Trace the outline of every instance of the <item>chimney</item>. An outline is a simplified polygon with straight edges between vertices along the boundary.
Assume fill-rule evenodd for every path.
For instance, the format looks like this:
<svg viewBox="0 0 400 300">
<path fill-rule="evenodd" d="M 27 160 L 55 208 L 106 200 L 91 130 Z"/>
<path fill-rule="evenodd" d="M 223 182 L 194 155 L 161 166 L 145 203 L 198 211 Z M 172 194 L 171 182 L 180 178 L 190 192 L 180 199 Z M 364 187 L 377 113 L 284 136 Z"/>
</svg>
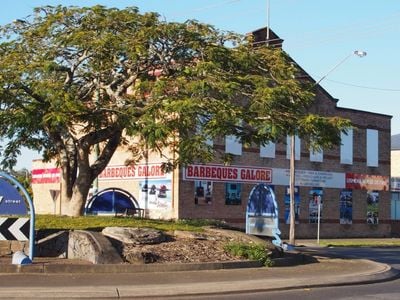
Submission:
<svg viewBox="0 0 400 300">
<path fill-rule="evenodd" d="M 255 47 L 268 45 L 272 47 L 282 48 L 283 40 L 278 36 L 270 29 L 267 28 L 269 27 L 265 27 L 258 29 L 247 34 L 253 36 L 254 42 L 253 42 Z M 267 35 L 268 29 L 269 31 L 269 40 L 267 40 Z"/>
</svg>

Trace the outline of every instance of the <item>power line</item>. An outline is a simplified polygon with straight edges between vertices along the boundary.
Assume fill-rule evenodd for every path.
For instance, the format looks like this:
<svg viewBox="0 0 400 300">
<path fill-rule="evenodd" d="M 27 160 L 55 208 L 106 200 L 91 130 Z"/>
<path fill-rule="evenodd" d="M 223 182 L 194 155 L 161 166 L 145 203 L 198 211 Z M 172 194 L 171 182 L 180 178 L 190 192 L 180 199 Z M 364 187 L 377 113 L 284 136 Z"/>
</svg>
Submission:
<svg viewBox="0 0 400 300">
<path fill-rule="evenodd" d="M 323 80 L 327 81 L 343 85 L 348 86 L 365 89 L 374 90 L 384 91 L 391 92 L 400 92 L 400 89 L 387 88 L 383 88 L 367 86 L 355 84 L 338 81 L 329 79 L 324 78 L 326 79 Z"/>
</svg>

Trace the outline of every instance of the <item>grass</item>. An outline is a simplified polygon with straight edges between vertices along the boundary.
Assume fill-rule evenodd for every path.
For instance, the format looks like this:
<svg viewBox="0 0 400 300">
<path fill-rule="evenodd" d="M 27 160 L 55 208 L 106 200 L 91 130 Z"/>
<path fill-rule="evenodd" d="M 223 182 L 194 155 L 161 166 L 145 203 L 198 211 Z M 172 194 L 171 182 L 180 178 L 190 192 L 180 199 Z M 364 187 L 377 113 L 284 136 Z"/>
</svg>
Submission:
<svg viewBox="0 0 400 300">
<path fill-rule="evenodd" d="M 175 221 L 155 220 L 135 218 L 103 216 L 89 216 L 73 217 L 49 215 L 35 215 L 35 229 L 40 230 L 50 229 L 67 230 L 100 230 L 106 227 L 112 226 L 125 227 L 145 227 L 165 231 L 181 230 L 190 231 L 204 231 L 203 226 L 212 225 L 218 225 L 218 222 L 210 220 L 181 220 Z"/>
<path fill-rule="evenodd" d="M 366 238 L 364 239 L 351 239 L 335 240 L 337 239 L 329 240 L 320 240 L 320 246 L 345 247 L 396 247 L 400 246 L 400 239 L 383 238 L 381 239 Z"/>
<path fill-rule="evenodd" d="M 268 252 L 264 245 L 260 244 L 254 244 L 240 243 L 232 242 L 227 244 L 224 248 L 224 250 L 236 256 L 251 260 L 256 260 L 260 262 L 265 266 L 272 266 L 272 261 L 268 254 Z"/>
</svg>

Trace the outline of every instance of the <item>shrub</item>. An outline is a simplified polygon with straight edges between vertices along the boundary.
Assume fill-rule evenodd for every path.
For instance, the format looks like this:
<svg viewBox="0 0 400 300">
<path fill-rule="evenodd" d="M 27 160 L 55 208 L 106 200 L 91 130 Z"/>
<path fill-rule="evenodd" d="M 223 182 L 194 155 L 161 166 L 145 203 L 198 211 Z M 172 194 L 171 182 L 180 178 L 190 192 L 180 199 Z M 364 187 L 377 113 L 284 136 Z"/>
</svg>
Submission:
<svg viewBox="0 0 400 300">
<path fill-rule="evenodd" d="M 272 266 L 273 263 L 271 259 L 268 254 L 269 253 L 264 245 L 260 244 L 255 244 L 239 243 L 233 242 L 225 245 L 224 250 L 236 256 L 251 260 L 256 260 L 260 262 L 265 266 Z"/>
</svg>

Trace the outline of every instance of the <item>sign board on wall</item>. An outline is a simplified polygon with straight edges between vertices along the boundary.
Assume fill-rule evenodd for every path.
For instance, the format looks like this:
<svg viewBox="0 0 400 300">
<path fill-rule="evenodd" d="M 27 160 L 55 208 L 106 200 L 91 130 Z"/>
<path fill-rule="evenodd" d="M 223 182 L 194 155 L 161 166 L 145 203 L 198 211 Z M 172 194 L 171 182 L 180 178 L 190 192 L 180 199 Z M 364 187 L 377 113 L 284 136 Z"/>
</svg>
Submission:
<svg viewBox="0 0 400 300">
<path fill-rule="evenodd" d="M 379 190 L 388 191 L 389 189 L 389 177 L 387 176 L 375 175 L 361 174 L 351 173 L 346 173 L 346 189 L 354 189 L 375 190 Z"/>
<path fill-rule="evenodd" d="M 98 177 L 99 181 L 127 180 L 159 179 L 163 179 L 167 178 L 169 174 L 163 173 L 161 163 L 154 164 L 153 162 L 148 164 L 138 164 L 133 166 L 117 165 L 110 165 L 105 168 Z M 32 183 L 35 184 L 60 183 L 60 179 L 61 169 L 59 168 L 43 168 L 39 169 L 32 169 Z"/>
<path fill-rule="evenodd" d="M 38 169 L 33 169 L 32 172 L 32 184 L 43 184 L 54 183 L 58 183 L 60 182 L 61 170 L 60 168 L 42 168 Z"/>
<path fill-rule="evenodd" d="M 272 169 L 268 168 L 264 168 L 243 166 L 227 166 L 215 164 L 199 165 L 193 164 L 187 166 L 184 170 L 184 180 L 191 180 L 214 181 L 232 182 L 265 183 L 272 183 Z"/>
<path fill-rule="evenodd" d="M 273 168 L 264 168 L 249 166 L 227 166 L 215 164 L 200 165 L 192 164 L 184 168 L 183 180 L 197 180 L 201 181 L 224 182 L 267 183 L 274 185 L 288 185 L 290 174 L 289 169 Z M 295 172 L 295 186 L 310 187 L 354 189 L 389 190 L 389 176 L 361 174 L 310 170 L 305 170 L 297 169 Z"/>
<path fill-rule="evenodd" d="M 308 170 L 304 170 L 296 169 L 295 172 L 295 185 L 298 186 L 311 187 L 315 187 L 344 188 L 345 173 Z M 290 173 L 290 169 L 285 169 L 273 168 L 273 185 L 286 185 L 289 183 Z"/>
<path fill-rule="evenodd" d="M 148 178 L 151 179 L 161 179 L 166 178 L 166 173 L 163 172 L 161 163 L 150 163 L 146 164 L 139 164 L 130 166 L 120 165 L 113 165 L 107 166 L 99 176 L 99 180 L 107 181 L 112 180 L 140 180 Z"/>
</svg>

